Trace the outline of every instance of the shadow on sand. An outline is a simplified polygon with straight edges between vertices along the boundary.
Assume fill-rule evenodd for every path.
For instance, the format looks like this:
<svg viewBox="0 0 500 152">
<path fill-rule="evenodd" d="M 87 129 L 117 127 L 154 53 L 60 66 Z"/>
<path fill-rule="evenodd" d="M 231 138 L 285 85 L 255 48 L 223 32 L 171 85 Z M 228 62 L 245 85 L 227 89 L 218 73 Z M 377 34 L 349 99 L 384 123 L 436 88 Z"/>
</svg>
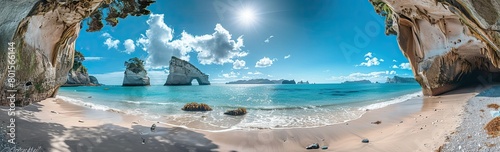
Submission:
<svg viewBox="0 0 500 152">
<path fill-rule="evenodd" d="M 21 110 L 16 119 L 16 138 L 17 148 L 42 147 L 43 151 L 67 151 L 67 150 L 79 152 L 118 151 L 162 151 L 175 152 L 180 151 L 184 152 L 189 151 L 214 151 L 219 147 L 214 144 L 202 134 L 182 128 L 171 128 L 157 127 L 155 132 L 151 132 L 150 127 L 135 125 L 130 128 L 128 128 L 112 124 L 106 124 L 95 127 L 73 127 L 67 128 L 60 124 L 54 123 L 42 123 L 30 113 L 33 111 L 39 111 L 39 106 L 28 106 L 30 109 Z M 5 128 L 9 123 L 9 116 L 3 115 L 0 119 L 2 129 L 1 134 L 1 138 L 8 139 Z M 3 106 L 1 112 L 6 112 Z M 0 150 L 4 148 L 0 146 Z M 145 143 L 143 145 L 143 138 Z"/>
</svg>

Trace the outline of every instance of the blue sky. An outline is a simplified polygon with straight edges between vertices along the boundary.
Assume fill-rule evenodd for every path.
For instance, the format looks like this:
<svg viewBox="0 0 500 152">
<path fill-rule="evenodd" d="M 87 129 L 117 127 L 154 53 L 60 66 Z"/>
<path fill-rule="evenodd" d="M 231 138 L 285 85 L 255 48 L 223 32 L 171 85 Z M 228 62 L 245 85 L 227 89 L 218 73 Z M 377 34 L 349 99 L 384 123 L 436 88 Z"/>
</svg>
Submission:
<svg viewBox="0 0 500 152">
<path fill-rule="evenodd" d="M 161 0 L 149 7 L 152 15 L 121 19 L 116 27 L 105 26 L 100 32 L 86 32 L 87 25 L 83 26 L 76 43 L 76 49 L 82 52 L 87 59 L 84 63 L 90 74 L 96 76 L 101 83 L 118 86 L 123 81 L 124 61 L 135 56 L 145 60 L 153 85 L 162 85 L 166 80 L 170 56 L 176 56 L 187 60 L 209 75 L 211 83 L 222 83 L 242 79 L 258 78 L 303 80 L 318 83 L 337 83 L 345 81 L 366 79 L 374 81 L 385 82 L 386 78 L 394 75 L 412 77 L 411 69 L 398 47 L 396 37 L 384 35 L 384 18 L 377 15 L 368 0 L 319 0 L 315 1 L 305 0 L 254 0 L 250 1 L 238 0 Z"/>
</svg>

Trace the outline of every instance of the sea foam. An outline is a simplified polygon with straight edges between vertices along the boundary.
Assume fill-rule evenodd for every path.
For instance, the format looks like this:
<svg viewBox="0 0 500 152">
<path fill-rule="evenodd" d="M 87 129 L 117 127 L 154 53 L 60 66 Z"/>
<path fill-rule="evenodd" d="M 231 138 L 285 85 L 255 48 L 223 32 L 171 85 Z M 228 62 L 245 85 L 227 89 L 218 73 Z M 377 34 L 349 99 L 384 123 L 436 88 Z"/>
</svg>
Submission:
<svg viewBox="0 0 500 152">
<path fill-rule="evenodd" d="M 100 105 L 83 101 L 78 99 L 73 98 L 59 95 L 57 95 L 56 98 L 58 98 L 70 103 L 77 105 L 78 105 L 86 107 L 93 109 L 105 111 L 112 109 L 107 106 L 101 105 Z"/>
<path fill-rule="evenodd" d="M 421 91 L 413 93 L 409 94 L 408 94 L 393 98 L 389 100 L 384 102 L 380 102 L 372 104 L 359 108 L 359 110 L 363 110 L 364 111 L 368 109 L 369 110 L 377 109 L 385 107 L 390 105 L 399 103 L 404 102 L 417 97 L 422 96 L 422 91 Z"/>
</svg>

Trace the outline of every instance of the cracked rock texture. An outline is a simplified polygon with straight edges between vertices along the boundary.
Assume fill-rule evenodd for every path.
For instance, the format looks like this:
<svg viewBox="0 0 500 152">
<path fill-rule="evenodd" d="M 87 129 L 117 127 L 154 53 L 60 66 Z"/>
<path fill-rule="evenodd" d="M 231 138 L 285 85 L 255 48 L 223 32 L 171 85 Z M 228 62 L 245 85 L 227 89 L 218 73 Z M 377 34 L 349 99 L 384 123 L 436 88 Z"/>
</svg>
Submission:
<svg viewBox="0 0 500 152">
<path fill-rule="evenodd" d="M 472 83 L 489 83 L 493 81 L 499 81 L 500 75 L 500 1 L 494 0 L 369 0 L 374 6 L 376 11 L 380 14 L 386 17 L 386 34 L 393 34 L 397 35 L 397 39 L 401 50 L 411 65 L 415 78 L 420 84 L 425 95 L 438 95 L 454 89 L 458 87 Z"/>
<path fill-rule="evenodd" d="M 67 81 L 68 71 L 72 68 L 73 64 L 75 49 L 75 41 L 81 29 L 82 20 L 89 18 L 87 31 L 99 31 L 103 26 L 103 20 L 110 26 L 115 26 L 118 22 L 118 18 L 124 18 L 129 15 L 134 16 L 146 15 L 151 12 L 145 8 L 155 2 L 151 0 L 59 0 L 2 0 L 0 7 L 0 90 L 0 105 L 8 105 L 10 102 L 7 97 L 15 94 L 15 105 L 20 106 L 28 105 L 33 102 L 37 102 L 47 98 L 55 96 L 59 87 Z M 15 42 L 13 46 L 15 55 L 15 73 L 7 71 L 8 63 L 9 42 Z M 11 83 L 7 81 L 9 74 L 14 75 L 15 82 Z M 8 92 L 5 90 L 18 90 L 14 93 Z M 103 13 L 108 15 L 103 19 Z M 105 10 L 109 12 L 102 12 Z"/>
<path fill-rule="evenodd" d="M 0 81 L 3 83 L 0 86 L 0 105 L 6 105 L 10 103 L 5 98 L 11 94 L 4 91 L 10 89 L 17 90 L 15 101 L 16 105 L 26 105 L 55 95 L 60 85 L 64 84 L 67 80 L 68 71 L 72 68 L 75 44 L 74 44 L 80 30 L 80 23 L 85 18 L 102 4 L 104 0 L 84 0 L 68 3 L 50 0 L 44 1 L 22 0 L 16 1 L 8 0 L 1 3 L 0 8 L 0 49 Z M 15 81 L 11 86 L 6 80 L 8 75 L 7 68 L 7 54 L 8 42 L 14 42 L 16 61 Z"/>
</svg>

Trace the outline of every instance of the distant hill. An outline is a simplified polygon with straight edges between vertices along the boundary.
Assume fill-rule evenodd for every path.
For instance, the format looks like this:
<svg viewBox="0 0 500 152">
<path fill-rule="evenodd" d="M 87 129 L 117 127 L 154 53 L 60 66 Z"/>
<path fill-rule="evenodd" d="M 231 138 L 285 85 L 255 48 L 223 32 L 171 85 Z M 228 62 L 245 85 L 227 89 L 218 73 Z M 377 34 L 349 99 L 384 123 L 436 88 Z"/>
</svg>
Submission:
<svg viewBox="0 0 500 152">
<path fill-rule="evenodd" d="M 416 83 L 416 80 L 413 78 L 408 78 L 395 76 L 392 78 L 387 78 L 386 84 L 387 83 Z"/>
<path fill-rule="evenodd" d="M 368 80 L 359 80 L 357 81 L 345 81 L 341 83 L 343 84 L 371 84 L 372 82 Z"/>
<path fill-rule="evenodd" d="M 227 82 L 226 84 L 296 84 L 294 80 L 283 80 L 285 79 L 278 80 L 260 79 L 251 79 L 249 80 L 239 80 L 231 82 Z"/>
</svg>

